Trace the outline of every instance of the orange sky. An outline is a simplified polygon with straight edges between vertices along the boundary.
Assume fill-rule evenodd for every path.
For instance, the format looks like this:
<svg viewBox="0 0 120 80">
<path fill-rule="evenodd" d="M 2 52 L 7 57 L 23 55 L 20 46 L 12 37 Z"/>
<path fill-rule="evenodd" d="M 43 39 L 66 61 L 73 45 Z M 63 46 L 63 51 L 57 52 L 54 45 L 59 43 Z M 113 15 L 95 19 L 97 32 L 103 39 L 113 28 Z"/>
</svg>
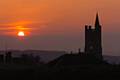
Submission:
<svg viewBox="0 0 120 80">
<path fill-rule="evenodd" d="M 116 53 L 115 55 L 118 55 L 120 44 L 118 43 L 120 40 L 119 36 L 120 32 L 120 14 L 120 1 L 118 0 L 1 0 L 0 3 L 0 11 L 1 9 L 0 16 L 0 33 L 2 37 L 1 42 L 5 37 L 8 47 L 12 46 L 10 42 L 9 44 L 9 40 L 16 41 L 16 43 L 11 47 L 14 49 L 21 49 L 19 48 L 28 49 L 50 49 L 55 50 L 53 49 L 62 50 L 75 50 L 80 47 L 84 49 L 84 25 L 87 24 L 94 24 L 94 21 L 96 12 L 99 12 L 100 20 L 103 27 L 103 42 L 104 52 L 108 53 L 109 51 L 111 54 Z M 15 38 L 12 34 L 16 35 L 17 31 L 18 31 L 16 27 L 17 26 L 24 26 L 22 27 L 29 29 L 25 31 L 30 34 L 28 36 L 23 42 L 25 42 L 21 44 L 21 41 L 17 40 L 15 35 Z M 7 34 L 7 36 L 6 36 L 2 34 Z M 1 47 L 3 48 L 3 44 Z M 5 28 L 4 29 L 4 30 L 1 29 Z M 38 42 L 40 43 L 35 43 Z"/>
</svg>

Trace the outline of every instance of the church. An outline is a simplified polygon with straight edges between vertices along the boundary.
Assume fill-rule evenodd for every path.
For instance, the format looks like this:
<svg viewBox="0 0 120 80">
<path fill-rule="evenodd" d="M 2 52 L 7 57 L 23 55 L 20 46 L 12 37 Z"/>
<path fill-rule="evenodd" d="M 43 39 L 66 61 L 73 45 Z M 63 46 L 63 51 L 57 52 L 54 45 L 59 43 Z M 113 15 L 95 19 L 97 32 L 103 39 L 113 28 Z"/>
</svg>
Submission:
<svg viewBox="0 0 120 80">
<path fill-rule="evenodd" d="M 48 64 L 58 66 L 63 66 L 72 65 L 76 65 L 91 64 L 102 64 L 107 63 L 103 60 L 102 51 L 102 34 L 101 36 L 102 32 L 101 25 L 100 25 L 98 13 L 97 12 L 96 17 L 95 24 L 93 28 L 91 25 L 85 25 L 85 47 L 84 52 L 80 52 L 80 49 L 79 52 L 76 54 L 77 53 L 65 54 L 54 60 L 48 63 Z"/>
<path fill-rule="evenodd" d="M 89 55 L 89 54 L 92 55 L 93 55 L 97 58 L 102 60 L 102 41 L 101 36 L 102 38 L 101 33 L 101 25 L 100 25 L 98 13 L 97 12 L 96 17 L 95 24 L 93 28 L 90 24 L 89 27 L 87 24 L 85 27 L 85 53 Z"/>
</svg>

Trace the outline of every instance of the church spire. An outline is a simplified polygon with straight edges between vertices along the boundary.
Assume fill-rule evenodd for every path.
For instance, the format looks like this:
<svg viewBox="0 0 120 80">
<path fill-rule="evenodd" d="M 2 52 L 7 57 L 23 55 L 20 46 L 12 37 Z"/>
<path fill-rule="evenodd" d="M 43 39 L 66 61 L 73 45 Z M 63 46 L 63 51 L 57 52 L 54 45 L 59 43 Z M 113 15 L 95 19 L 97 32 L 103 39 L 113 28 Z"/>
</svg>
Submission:
<svg viewBox="0 0 120 80">
<path fill-rule="evenodd" d="M 95 27 L 100 26 L 98 13 L 96 15 Z"/>
</svg>

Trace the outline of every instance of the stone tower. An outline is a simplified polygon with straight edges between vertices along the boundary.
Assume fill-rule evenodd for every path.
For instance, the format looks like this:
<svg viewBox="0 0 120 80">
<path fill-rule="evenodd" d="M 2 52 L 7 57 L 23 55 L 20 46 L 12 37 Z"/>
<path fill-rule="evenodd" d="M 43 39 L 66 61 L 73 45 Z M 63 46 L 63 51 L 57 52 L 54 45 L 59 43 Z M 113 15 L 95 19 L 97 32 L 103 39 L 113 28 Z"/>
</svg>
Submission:
<svg viewBox="0 0 120 80">
<path fill-rule="evenodd" d="M 86 54 L 95 56 L 96 58 L 102 60 L 102 45 L 101 32 L 101 25 L 100 25 L 98 13 L 97 12 L 96 17 L 95 23 L 94 27 L 86 25 L 85 28 L 85 52 Z"/>
</svg>

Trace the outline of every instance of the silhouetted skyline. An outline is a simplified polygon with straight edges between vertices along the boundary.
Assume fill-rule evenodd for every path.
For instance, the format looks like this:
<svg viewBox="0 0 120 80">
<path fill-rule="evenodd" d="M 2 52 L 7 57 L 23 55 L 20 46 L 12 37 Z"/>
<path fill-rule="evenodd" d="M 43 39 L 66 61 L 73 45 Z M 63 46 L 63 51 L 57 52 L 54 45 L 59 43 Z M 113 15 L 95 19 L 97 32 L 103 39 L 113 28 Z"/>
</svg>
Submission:
<svg viewBox="0 0 120 80">
<path fill-rule="evenodd" d="M 0 79 L 25 80 L 75 80 L 88 79 L 92 79 L 99 80 L 97 79 L 106 80 L 120 78 L 120 39 L 119 34 L 120 36 L 120 19 L 119 21 L 120 13 L 120 0 L 0 0 L 0 58 Z"/>
</svg>

